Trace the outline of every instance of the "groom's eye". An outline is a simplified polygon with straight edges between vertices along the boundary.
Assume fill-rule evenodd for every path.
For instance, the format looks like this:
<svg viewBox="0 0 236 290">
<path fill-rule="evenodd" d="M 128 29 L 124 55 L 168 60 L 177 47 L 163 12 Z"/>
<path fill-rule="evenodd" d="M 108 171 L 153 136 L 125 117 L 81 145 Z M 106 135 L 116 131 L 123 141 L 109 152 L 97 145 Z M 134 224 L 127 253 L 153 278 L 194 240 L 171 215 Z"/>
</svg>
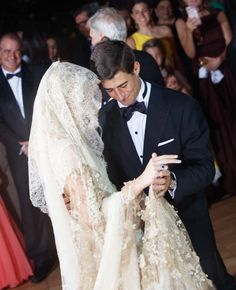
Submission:
<svg viewBox="0 0 236 290">
<path fill-rule="evenodd" d="M 126 88 L 128 83 L 129 82 L 125 82 L 125 83 L 119 86 L 119 88 Z"/>
</svg>

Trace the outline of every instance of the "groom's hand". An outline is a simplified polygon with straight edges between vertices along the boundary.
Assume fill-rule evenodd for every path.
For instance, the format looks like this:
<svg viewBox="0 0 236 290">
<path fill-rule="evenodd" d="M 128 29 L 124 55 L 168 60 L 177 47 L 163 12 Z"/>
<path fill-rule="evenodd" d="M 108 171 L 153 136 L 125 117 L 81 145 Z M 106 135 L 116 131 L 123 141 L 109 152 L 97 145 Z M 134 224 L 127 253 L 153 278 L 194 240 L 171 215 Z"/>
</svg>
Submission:
<svg viewBox="0 0 236 290">
<path fill-rule="evenodd" d="M 160 197 L 165 195 L 165 194 L 168 190 L 170 186 L 171 180 L 171 173 L 169 169 L 168 168 L 168 164 L 177 164 L 181 163 L 181 160 L 177 159 L 178 155 L 163 155 L 159 156 L 158 157 L 156 153 L 152 153 L 152 158 L 154 162 L 159 165 L 160 170 L 158 170 L 158 173 L 152 185 L 153 190 L 156 194 L 156 197 Z"/>
<path fill-rule="evenodd" d="M 157 177 L 152 185 L 153 190 L 155 193 L 157 198 L 158 197 L 164 196 L 168 189 L 169 189 L 171 181 L 171 172 L 167 169 L 165 170 L 161 170 L 158 174 L 159 176 Z"/>
</svg>

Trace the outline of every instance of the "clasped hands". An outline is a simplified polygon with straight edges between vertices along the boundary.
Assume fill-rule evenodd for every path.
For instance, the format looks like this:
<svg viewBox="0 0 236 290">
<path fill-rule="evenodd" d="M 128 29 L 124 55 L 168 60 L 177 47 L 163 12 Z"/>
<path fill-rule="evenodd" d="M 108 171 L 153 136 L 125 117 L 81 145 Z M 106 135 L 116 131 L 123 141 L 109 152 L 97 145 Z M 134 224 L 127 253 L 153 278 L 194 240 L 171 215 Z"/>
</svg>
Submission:
<svg viewBox="0 0 236 290">
<path fill-rule="evenodd" d="M 177 159 L 178 155 L 163 155 L 159 156 L 158 157 L 156 153 L 153 153 L 151 158 L 144 171 L 139 178 L 140 178 L 140 182 L 143 182 L 143 187 L 147 187 L 151 185 L 154 192 L 155 192 L 157 198 L 158 197 L 164 196 L 165 192 L 169 189 L 171 181 L 171 173 L 169 169 L 168 168 L 168 164 L 180 164 L 181 160 Z"/>
</svg>

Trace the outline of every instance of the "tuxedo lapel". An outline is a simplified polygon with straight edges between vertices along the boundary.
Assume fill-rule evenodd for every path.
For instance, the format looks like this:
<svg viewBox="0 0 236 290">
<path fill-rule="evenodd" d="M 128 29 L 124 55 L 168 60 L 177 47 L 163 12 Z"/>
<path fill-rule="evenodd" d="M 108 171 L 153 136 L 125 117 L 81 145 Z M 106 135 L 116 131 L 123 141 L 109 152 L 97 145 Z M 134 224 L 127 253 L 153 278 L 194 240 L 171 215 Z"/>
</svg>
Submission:
<svg viewBox="0 0 236 290">
<path fill-rule="evenodd" d="M 160 141 L 164 131 L 166 127 L 166 124 L 168 117 L 170 109 L 170 104 L 165 97 L 162 90 L 152 85 L 150 97 L 147 112 L 147 117 L 145 133 L 144 142 L 144 153 L 143 155 L 144 159 L 143 166 L 146 166 L 150 158 L 152 153 L 155 152 L 158 154 L 157 147 Z"/>
<path fill-rule="evenodd" d="M 24 106 L 25 118 L 28 124 L 32 123 L 31 122 L 32 113 L 33 101 L 32 95 L 33 87 L 33 78 L 30 74 L 28 70 L 25 66 L 22 66 L 22 88 L 23 100 Z"/>
</svg>

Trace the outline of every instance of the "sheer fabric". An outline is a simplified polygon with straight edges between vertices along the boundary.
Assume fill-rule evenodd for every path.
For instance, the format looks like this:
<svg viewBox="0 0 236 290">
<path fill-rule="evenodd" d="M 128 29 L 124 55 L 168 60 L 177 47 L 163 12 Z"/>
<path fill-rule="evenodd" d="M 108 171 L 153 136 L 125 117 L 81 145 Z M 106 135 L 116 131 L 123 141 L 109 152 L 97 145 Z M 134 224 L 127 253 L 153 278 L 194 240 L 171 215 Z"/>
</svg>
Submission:
<svg viewBox="0 0 236 290">
<path fill-rule="evenodd" d="M 91 71 L 73 64 L 56 62 L 52 64 L 41 81 L 35 102 L 29 146 L 29 169 L 30 191 L 32 203 L 43 211 L 49 214 L 52 221 L 60 264 L 63 290 L 153 290 L 214 289 L 210 282 L 202 271 L 197 257 L 192 249 L 186 232 L 172 207 L 163 199 L 156 200 L 151 191 L 149 197 L 145 198 L 145 207 L 141 207 L 144 197 L 134 198 L 134 181 L 127 182 L 119 193 L 110 182 L 106 172 L 106 165 L 102 156 L 103 144 L 96 128 L 98 127 L 97 114 L 100 104 L 100 92 L 98 86 L 98 79 Z M 67 211 L 63 198 L 62 193 L 70 197 L 71 205 L 71 210 Z M 145 231 L 142 235 L 141 219 L 145 220 Z"/>
</svg>

